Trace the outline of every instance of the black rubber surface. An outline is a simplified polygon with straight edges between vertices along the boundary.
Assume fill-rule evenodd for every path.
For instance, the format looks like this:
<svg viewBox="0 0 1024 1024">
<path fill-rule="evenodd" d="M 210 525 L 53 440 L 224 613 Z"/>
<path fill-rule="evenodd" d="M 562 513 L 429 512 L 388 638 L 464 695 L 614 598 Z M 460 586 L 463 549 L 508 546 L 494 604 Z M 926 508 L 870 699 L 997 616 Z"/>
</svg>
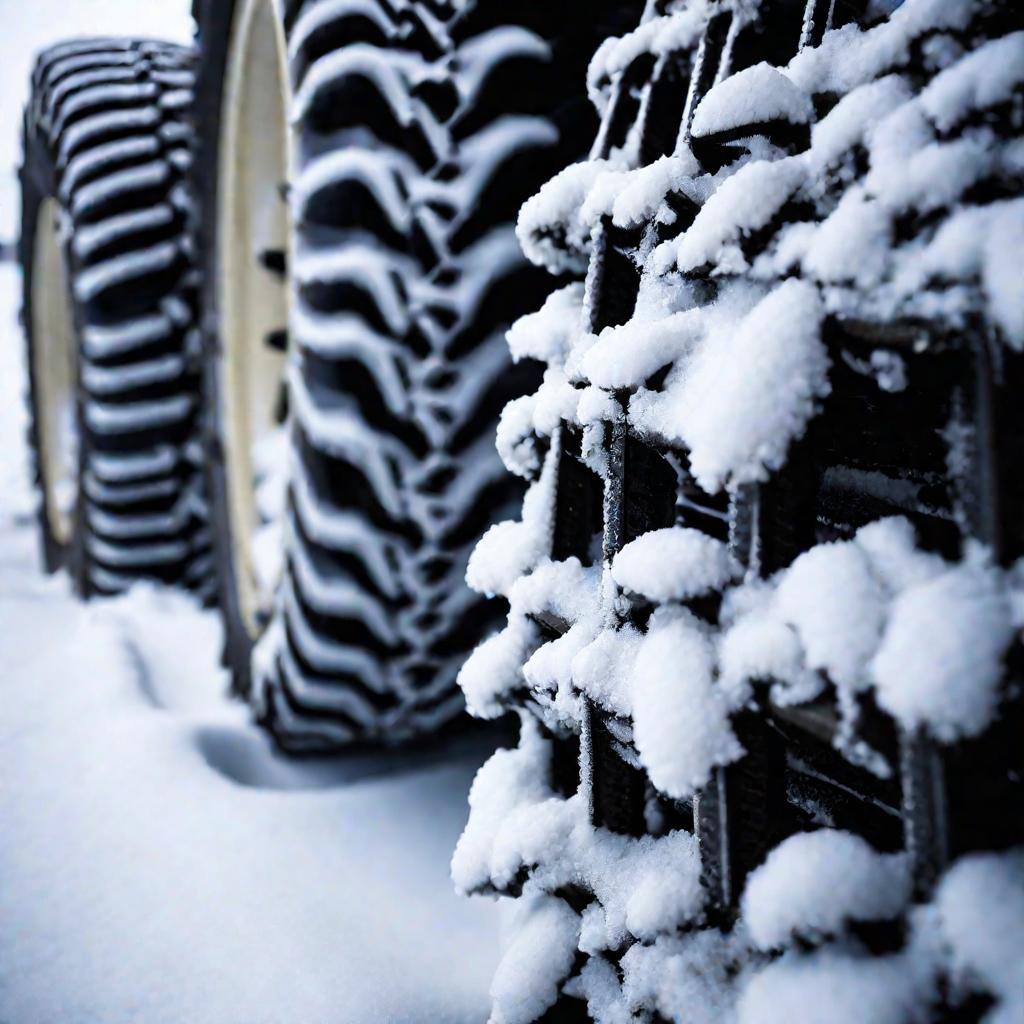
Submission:
<svg viewBox="0 0 1024 1024">
<path fill-rule="evenodd" d="M 194 355 L 194 278 L 186 235 L 188 196 L 183 182 L 190 159 L 190 129 L 184 116 L 192 100 L 192 54 L 190 49 L 158 42 L 117 39 L 83 39 L 55 45 L 40 56 L 33 73 L 32 93 L 25 115 L 20 258 L 24 271 L 23 315 L 32 369 L 32 303 L 35 235 L 40 211 L 47 198 L 59 199 L 79 352 L 78 433 L 79 488 L 72 543 L 60 545 L 50 529 L 41 486 L 40 519 L 45 568 L 69 567 L 81 594 L 118 592 L 143 577 L 203 590 L 208 573 L 203 512 L 192 452 L 197 383 Z M 38 382 L 32 373 L 30 445 L 39 482 Z"/>
</svg>

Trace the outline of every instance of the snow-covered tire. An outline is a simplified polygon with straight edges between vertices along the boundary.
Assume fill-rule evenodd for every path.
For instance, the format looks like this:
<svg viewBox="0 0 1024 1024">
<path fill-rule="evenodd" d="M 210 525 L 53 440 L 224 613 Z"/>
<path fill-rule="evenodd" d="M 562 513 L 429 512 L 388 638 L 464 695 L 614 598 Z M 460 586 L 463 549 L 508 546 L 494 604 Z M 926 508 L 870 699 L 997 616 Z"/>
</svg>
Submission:
<svg viewBox="0 0 1024 1024">
<path fill-rule="evenodd" d="M 191 454 L 197 383 L 193 354 L 194 286 L 186 229 L 188 199 L 183 180 L 188 167 L 191 135 L 185 116 L 192 97 L 192 55 L 189 49 L 159 42 L 118 39 L 86 39 L 55 45 L 40 56 L 32 77 L 32 93 L 25 113 L 20 256 L 24 283 L 23 316 L 27 338 L 31 412 L 30 443 L 40 497 L 40 525 L 46 570 L 68 567 L 81 594 L 119 592 L 141 577 L 201 588 L 208 571 L 201 560 L 204 532 Z"/>
<path fill-rule="evenodd" d="M 819 1018 L 814 994 L 830 993 L 829 1019 L 898 1019 L 906 1006 L 930 1021 L 1021 1011 L 1019 982 L 965 964 L 988 923 L 957 930 L 948 894 L 963 874 L 995 870 L 1018 923 L 992 943 L 1008 957 L 1024 920 L 1021 750 L 1014 737 L 1022 719 L 1018 560 L 1024 552 L 1019 462 L 1023 436 L 1017 393 L 1024 370 L 1024 308 L 1018 283 L 1004 293 L 1001 272 L 1024 257 L 1024 174 L 1013 158 L 1024 134 L 1024 32 L 1014 5 L 985 0 L 868 5 L 728 0 L 716 5 L 652 5 L 640 30 L 603 46 L 590 69 L 591 91 L 605 115 L 591 161 L 565 171 L 524 208 L 519 225 L 532 260 L 585 277 L 515 328 L 518 340 L 549 359 L 543 388 L 508 411 L 503 440 L 509 468 L 532 482 L 522 522 L 487 535 L 474 555 L 472 582 L 512 600 L 508 626 L 473 654 L 460 677 L 472 711 L 487 718 L 518 708 L 525 726 L 518 750 L 499 752 L 479 774 L 453 871 L 460 889 L 523 897 L 519 931 L 495 982 L 496 1018 L 538 1019 L 583 1001 L 593 1019 L 679 1020 L 690 1013 L 746 1021 Z M 947 929 L 937 954 L 911 924 Z M 847 995 L 831 988 L 846 970 L 859 976 Z M 871 905 L 888 876 L 893 904 Z M 859 999 L 874 984 L 880 1000 L 868 1011 Z M 919 976 L 883 981 L 896 965 Z"/>
<path fill-rule="evenodd" d="M 537 380 L 535 368 L 511 366 L 502 336 L 508 324 L 542 295 L 547 283 L 519 254 L 512 225 L 520 202 L 562 163 L 583 151 L 595 124 L 582 91 L 583 62 L 601 32 L 606 11 L 591 12 L 587 33 L 579 33 L 580 6 L 413 3 L 341 4 L 318 0 L 283 5 L 290 74 L 294 170 L 289 189 L 293 232 L 287 263 L 290 279 L 287 502 L 283 527 L 284 563 L 269 627 L 242 614 L 239 542 L 228 515 L 233 477 L 223 397 L 225 334 L 216 302 L 226 283 L 208 270 L 216 255 L 218 154 L 223 154 L 224 125 L 217 125 L 234 22 L 246 7 L 279 10 L 268 1 L 198 3 L 202 50 L 197 107 L 200 122 L 197 182 L 204 195 L 198 223 L 207 270 L 204 278 L 211 487 L 229 660 L 238 690 L 248 690 L 271 734 L 288 750 L 308 753 L 363 742 L 396 742 L 440 728 L 458 716 L 464 704 L 454 682 L 459 662 L 493 623 L 493 610 L 462 584 L 470 546 L 485 528 L 517 506 L 522 488 L 504 474 L 493 447 L 493 428 L 503 404 Z"/>
</svg>

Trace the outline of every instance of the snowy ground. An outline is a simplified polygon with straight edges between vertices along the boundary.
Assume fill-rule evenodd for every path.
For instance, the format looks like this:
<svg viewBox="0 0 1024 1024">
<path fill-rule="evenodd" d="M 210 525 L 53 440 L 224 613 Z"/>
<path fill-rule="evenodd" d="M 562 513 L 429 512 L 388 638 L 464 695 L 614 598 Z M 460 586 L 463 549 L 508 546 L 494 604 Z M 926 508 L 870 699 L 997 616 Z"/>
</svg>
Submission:
<svg viewBox="0 0 1024 1024">
<path fill-rule="evenodd" d="M 481 740 L 466 739 L 440 753 L 358 758 L 297 765 L 275 757 L 239 707 L 222 696 L 226 681 L 217 664 L 218 622 L 184 597 L 153 589 L 85 607 L 71 598 L 67 580 L 40 575 L 23 471 L 17 332 L 11 314 L 16 271 L 1 267 L 0 397 L 3 462 L 0 466 L 0 897 L 0 1020 L 5 1024 L 327 1024 L 333 1022 L 483 1021 L 487 1014 L 487 988 L 500 949 L 495 905 L 454 895 L 447 865 L 465 818 L 468 783 L 489 750 Z"/>
<path fill-rule="evenodd" d="M 499 954 L 497 907 L 454 895 L 447 865 L 466 816 L 466 794 L 474 772 L 490 750 L 486 740 L 467 738 L 441 751 L 296 764 L 279 759 L 224 692 L 216 618 L 178 595 L 148 589 L 86 607 L 73 600 L 65 578 L 46 579 L 39 573 L 25 460 L 21 336 L 16 324 L 18 272 L 0 263 L 0 861 L 0 1023 L 7 1024 L 304 1024 L 481 1021 L 488 1015 L 487 988 Z M 0 0 L 0 97 L 0 240 L 13 237 L 18 223 L 8 169 L 17 156 L 16 123 L 32 49 L 71 32 L 144 31 L 183 36 L 187 0 L 154 4 L 128 0 Z"/>
</svg>

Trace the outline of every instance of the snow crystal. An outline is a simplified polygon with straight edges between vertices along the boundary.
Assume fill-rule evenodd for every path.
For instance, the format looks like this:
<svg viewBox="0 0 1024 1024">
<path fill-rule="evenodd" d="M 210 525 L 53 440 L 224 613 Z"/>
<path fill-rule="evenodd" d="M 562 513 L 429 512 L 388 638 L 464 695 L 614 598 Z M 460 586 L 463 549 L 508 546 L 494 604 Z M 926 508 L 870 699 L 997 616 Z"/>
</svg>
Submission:
<svg viewBox="0 0 1024 1024">
<path fill-rule="evenodd" d="M 882 643 L 870 666 L 880 705 L 909 729 L 922 725 L 938 738 L 947 742 L 978 734 L 989 724 L 998 702 L 1003 656 L 1013 636 L 1010 606 L 997 570 L 989 565 L 983 552 L 975 551 L 966 561 L 927 581 L 903 591 L 895 599 Z"/>
<path fill-rule="evenodd" d="M 896 917 L 908 904 L 910 878 L 903 856 L 879 854 L 861 837 L 843 831 L 823 830 L 793 835 L 773 849 L 764 863 L 749 875 L 741 903 L 743 920 L 755 945 L 765 950 L 788 945 L 794 938 L 815 939 L 839 934 L 849 922 L 883 920 Z"/>
<path fill-rule="evenodd" d="M 738 574 L 739 568 L 729 553 L 727 545 L 695 529 L 672 527 L 647 533 L 623 547 L 614 558 L 611 572 L 615 582 L 626 590 L 653 602 L 681 601 L 715 590 L 720 590 Z"/>
<path fill-rule="evenodd" d="M 806 124 L 813 119 L 813 107 L 809 97 L 781 72 L 767 63 L 758 63 L 726 78 L 714 86 L 704 97 L 696 109 L 691 128 L 692 136 L 699 137 L 720 133 L 736 128 L 750 126 L 753 134 L 766 122 L 787 121 L 796 124 Z"/>
</svg>

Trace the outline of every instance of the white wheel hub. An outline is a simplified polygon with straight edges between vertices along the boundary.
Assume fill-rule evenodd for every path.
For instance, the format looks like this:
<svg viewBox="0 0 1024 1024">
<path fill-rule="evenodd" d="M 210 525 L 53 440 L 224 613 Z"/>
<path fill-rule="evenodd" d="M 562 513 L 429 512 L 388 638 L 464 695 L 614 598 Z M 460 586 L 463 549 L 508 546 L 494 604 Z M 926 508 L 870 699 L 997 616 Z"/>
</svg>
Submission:
<svg viewBox="0 0 1024 1024">
<path fill-rule="evenodd" d="M 60 231 L 61 208 L 53 197 L 44 201 L 39 211 L 35 230 L 32 282 L 32 356 L 36 395 L 36 422 L 39 462 L 48 523 L 52 536 L 61 546 L 70 543 L 73 534 L 78 487 L 78 456 L 77 399 L 78 361 L 69 273 Z"/>
<path fill-rule="evenodd" d="M 282 566 L 281 528 L 285 503 L 287 443 L 282 411 L 287 354 L 280 345 L 287 327 L 289 303 L 286 275 L 291 234 L 285 184 L 289 180 L 290 154 L 288 130 L 289 86 L 283 25 L 274 0 L 238 0 L 229 43 L 221 123 L 217 272 L 218 304 L 222 350 L 217 373 L 234 572 L 240 615 L 254 640 L 268 619 Z"/>
</svg>

